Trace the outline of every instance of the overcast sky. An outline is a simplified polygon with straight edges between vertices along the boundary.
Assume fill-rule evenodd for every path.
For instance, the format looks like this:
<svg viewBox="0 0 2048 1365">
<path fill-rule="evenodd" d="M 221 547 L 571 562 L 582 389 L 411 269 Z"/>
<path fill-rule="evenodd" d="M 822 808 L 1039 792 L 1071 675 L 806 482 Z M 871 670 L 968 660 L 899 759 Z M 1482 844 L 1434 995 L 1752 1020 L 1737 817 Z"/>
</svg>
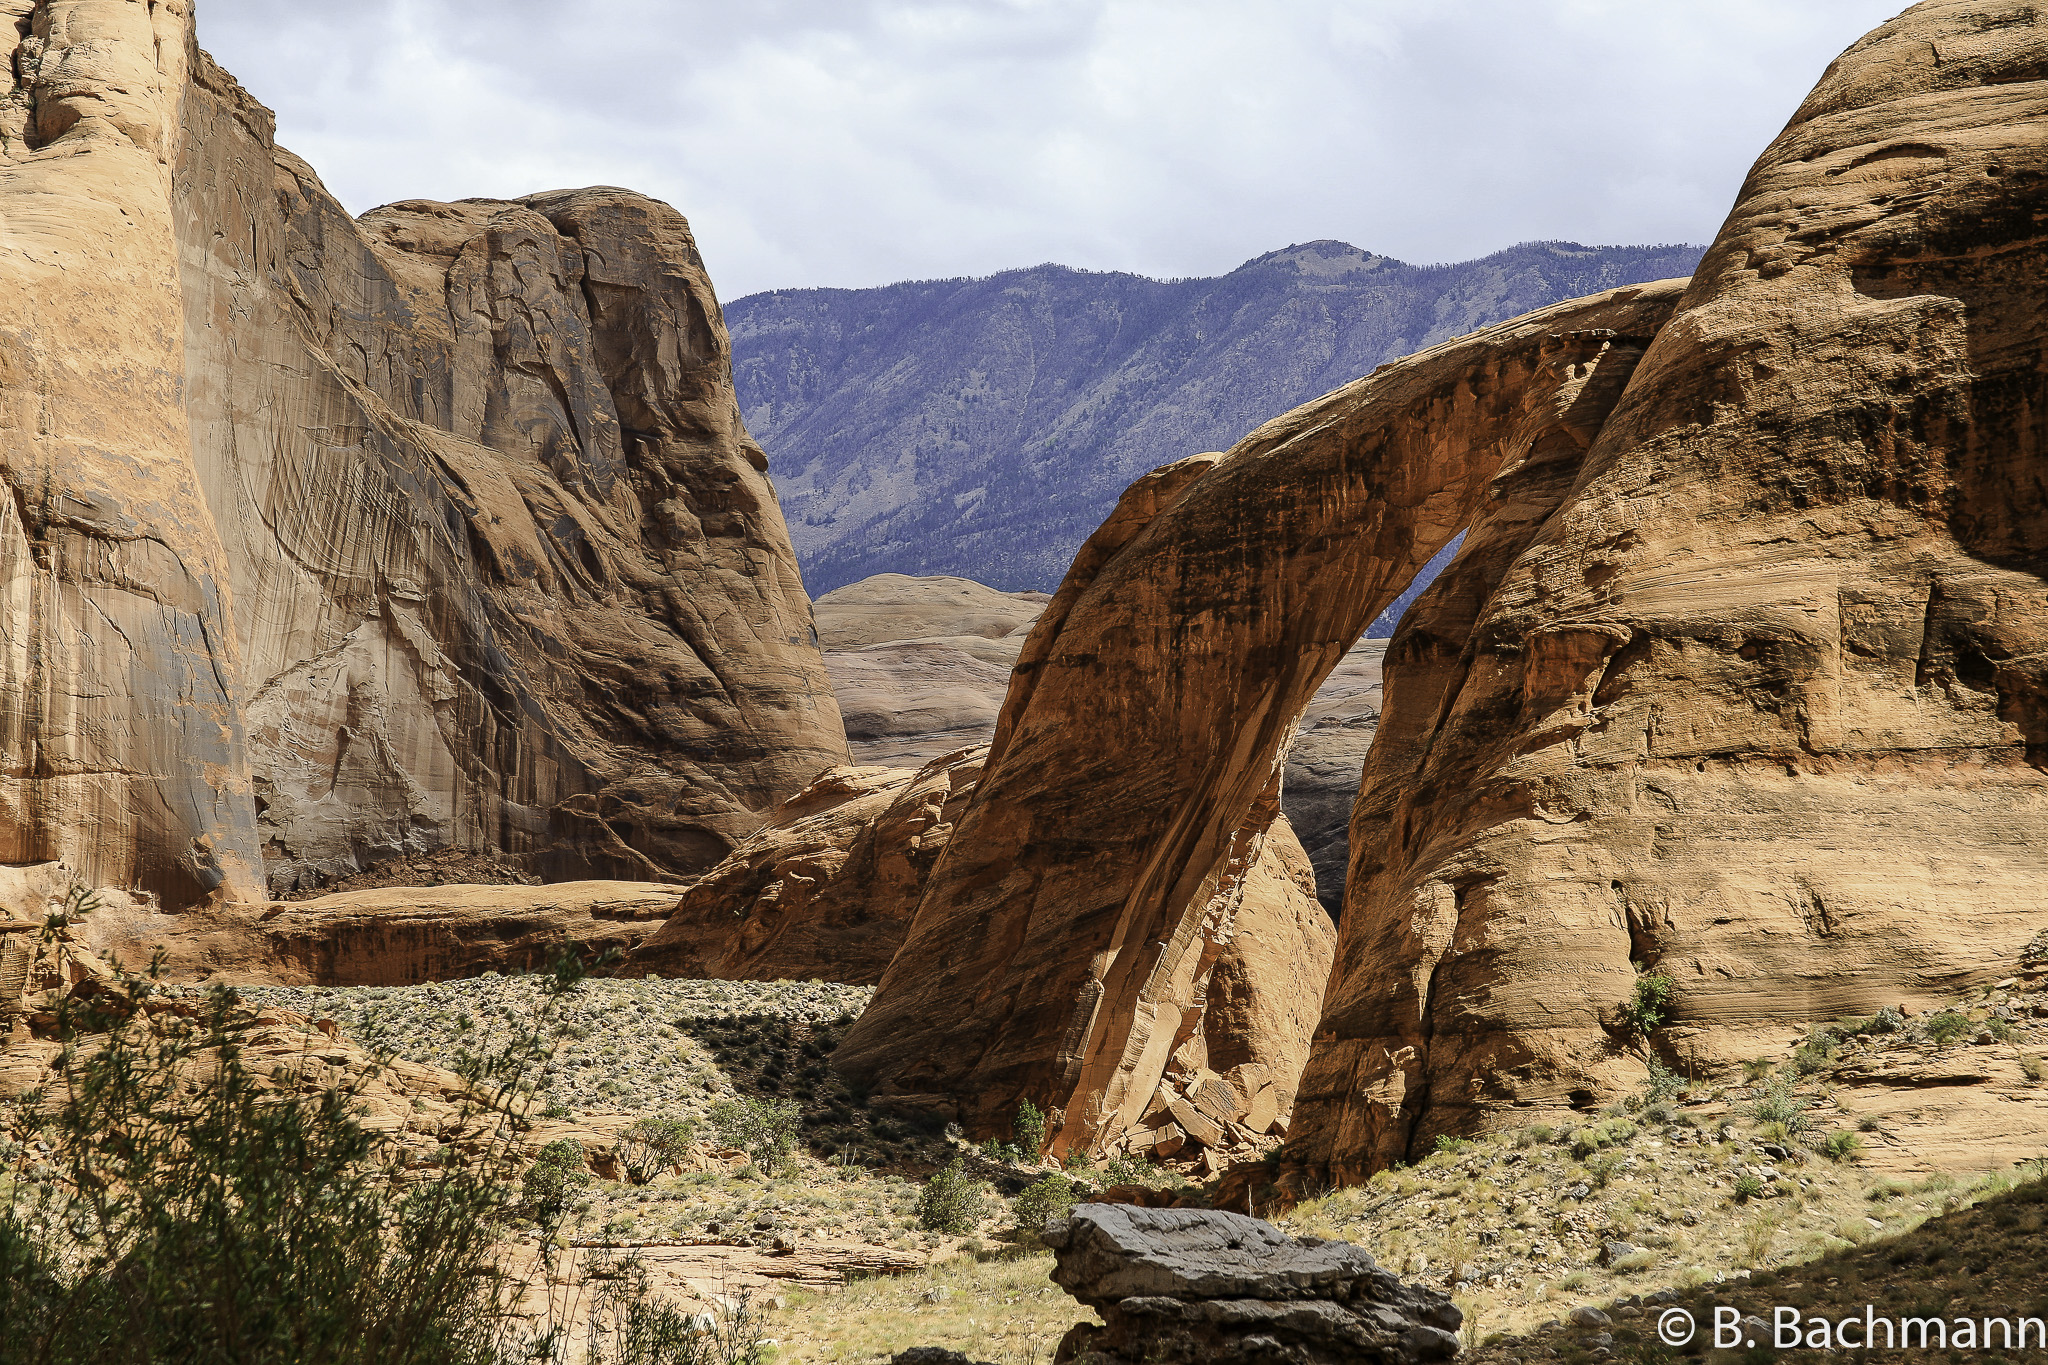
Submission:
<svg viewBox="0 0 2048 1365">
<path fill-rule="evenodd" d="M 1161 276 L 1218 274 L 1278 246 L 1330 237 L 1415 262 L 1468 259 L 1525 239 L 1567 238 L 1589 243 L 1706 242 L 1718 227 L 1747 168 L 1838 51 L 1903 7 L 1901 0 L 610 0 L 361 0 L 199 0 L 199 40 L 278 116 L 280 141 L 308 159 L 352 212 L 397 199 L 500 196 L 595 183 L 622 184 L 671 201 L 689 217 L 723 298 L 782 286 L 847 285 L 991 272 L 1048 261 Z"/>
</svg>

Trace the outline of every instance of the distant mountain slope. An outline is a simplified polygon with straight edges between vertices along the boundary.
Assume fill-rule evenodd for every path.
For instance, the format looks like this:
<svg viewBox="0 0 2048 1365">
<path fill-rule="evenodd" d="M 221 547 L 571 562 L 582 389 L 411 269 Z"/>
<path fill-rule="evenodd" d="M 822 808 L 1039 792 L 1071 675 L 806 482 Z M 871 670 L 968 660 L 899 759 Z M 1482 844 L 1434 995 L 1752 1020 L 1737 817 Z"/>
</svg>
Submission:
<svg viewBox="0 0 2048 1365">
<path fill-rule="evenodd" d="M 1420 268 L 1329 240 L 1269 253 L 1221 277 L 1167 281 L 1047 265 L 976 280 L 919 281 L 863 290 L 787 290 L 749 296 L 726 305 L 738 393 L 750 431 L 765 446 L 809 591 L 816 595 L 875 573 L 960 574 L 1005 590 L 1055 589 L 1076 549 L 1135 475 L 1189 453 L 1226 448 L 1258 424 L 1404 354 L 1552 302 L 1623 284 L 1690 274 L 1701 247 L 1586 247 L 1561 241 L 1520 245 L 1477 261 Z"/>
</svg>

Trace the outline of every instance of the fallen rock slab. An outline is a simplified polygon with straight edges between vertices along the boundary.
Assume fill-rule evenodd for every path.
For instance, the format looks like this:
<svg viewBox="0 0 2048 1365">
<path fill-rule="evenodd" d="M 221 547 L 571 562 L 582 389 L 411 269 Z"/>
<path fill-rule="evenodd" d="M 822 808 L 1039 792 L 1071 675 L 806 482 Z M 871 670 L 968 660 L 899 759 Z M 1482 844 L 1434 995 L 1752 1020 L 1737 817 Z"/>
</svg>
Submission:
<svg viewBox="0 0 2048 1365">
<path fill-rule="evenodd" d="M 1462 1314 L 1443 1294 L 1404 1284 L 1354 1244 L 1288 1236 L 1266 1221 L 1224 1211 L 1084 1204 L 1063 1224 L 1050 1224 L 1041 1236 L 1057 1255 L 1052 1280 L 1102 1315 L 1105 1325 L 1077 1324 L 1060 1343 L 1055 1365 L 1111 1365 L 1116 1362 L 1287 1362 L 1294 1365 L 1365 1361 L 1420 1362 L 1446 1359 L 1456 1354 Z"/>
</svg>

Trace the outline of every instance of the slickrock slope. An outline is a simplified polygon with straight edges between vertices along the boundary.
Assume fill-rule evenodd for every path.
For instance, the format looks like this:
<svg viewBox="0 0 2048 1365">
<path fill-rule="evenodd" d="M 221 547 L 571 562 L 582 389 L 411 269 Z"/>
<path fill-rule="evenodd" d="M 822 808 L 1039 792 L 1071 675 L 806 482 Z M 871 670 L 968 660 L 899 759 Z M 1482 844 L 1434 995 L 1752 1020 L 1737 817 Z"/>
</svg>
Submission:
<svg viewBox="0 0 2048 1365">
<path fill-rule="evenodd" d="M 1619 1010 L 1646 968 L 1675 981 L 1674 1022 L 1654 1039 L 1667 1061 L 1731 1057 L 1772 1025 L 1929 1002 L 2007 961 L 2044 923 L 2038 890 L 2048 869 L 2043 670 L 2048 667 L 2048 498 L 2048 13 L 1946 1 L 1917 6 L 1842 56 L 1754 168 L 1722 233 L 1589 454 L 1573 497 L 1503 574 L 1485 569 L 1472 548 L 1423 600 L 1388 653 L 1388 708 L 1352 827 L 1352 867 L 1338 968 L 1304 1090 L 1298 1160 L 1345 1178 L 1417 1151 L 1440 1133 L 1492 1125 L 1505 1106 L 1608 1099 L 1642 1075 Z"/>
<path fill-rule="evenodd" d="M 932 637 L 972 636 L 995 640 L 1023 634 L 1051 599 L 1040 592 L 1003 592 L 967 578 L 944 576 L 914 577 L 885 572 L 823 594 L 813 603 L 821 645 L 829 650 Z"/>
<path fill-rule="evenodd" d="M 89 882 L 144 886 L 177 907 L 209 896 L 248 899 L 442 844 L 510 852 L 548 876 L 670 876 L 711 866 L 783 797 L 846 753 L 784 525 L 731 391 L 727 334 L 685 220 L 665 205 L 616 189 L 562 191 L 511 202 L 401 203 L 352 222 L 304 164 L 273 144 L 271 116 L 197 48 L 185 5 L 46 0 L 10 31 L 14 91 L 0 103 L 4 409 L 5 562 L 0 858 L 69 860 Z"/>
<path fill-rule="evenodd" d="M 905 945 L 836 1058 L 843 1069 L 905 1092 L 955 1095 L 988 1127 L 1025 1096 L 1063 1116 L 1056 1151 L 1108 1143 L 1141 1120 L 1194 1002 L 1185 987 L 1230 928 L 1233 902 L 1274 816 L 1286 746 L 1318 686 L 1372 620 L 1479 508 L 1526 534 L 1567 490 L 1581 455 L 1680 290 L 1675 283 L 1627 289 L 1545 310 L 1397 363 L 1258 430 L 1229 455 L 1194 456 L 1139 480 L 1085 547 L 1025 646 L 978 792 L 929 884 Z"/>
</svg>

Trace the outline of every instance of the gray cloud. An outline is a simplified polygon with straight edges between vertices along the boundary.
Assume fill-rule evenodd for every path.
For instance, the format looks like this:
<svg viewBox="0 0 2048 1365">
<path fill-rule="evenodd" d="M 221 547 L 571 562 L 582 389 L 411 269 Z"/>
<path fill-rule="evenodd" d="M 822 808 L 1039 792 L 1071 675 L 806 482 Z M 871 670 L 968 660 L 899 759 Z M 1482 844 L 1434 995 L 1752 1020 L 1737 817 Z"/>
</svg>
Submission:
<svg viewBox="0 0 2048 1365">
<path fill-rule="evenodd" d="M 1897 10 L 1897 0 L 1087 0 L 370 0 L 343 7 L 293 0 L 202 0 L 200 41 L 279 115 L 279 139 L 312 162 L 352 211 L 412 196 L 448 199 L 595 183 L 623 184 L 668 199 L 689 216 L 722 293 L 974 274 L 1045 261 L 1166 276 L 1215 274 L 1288 243 L 1331 236 L 1415 262 L 1462 259 L 1535 237 L 1618 243 L 1708 240 L 1750 165 L 1838 51 Z"/>
</svg>

